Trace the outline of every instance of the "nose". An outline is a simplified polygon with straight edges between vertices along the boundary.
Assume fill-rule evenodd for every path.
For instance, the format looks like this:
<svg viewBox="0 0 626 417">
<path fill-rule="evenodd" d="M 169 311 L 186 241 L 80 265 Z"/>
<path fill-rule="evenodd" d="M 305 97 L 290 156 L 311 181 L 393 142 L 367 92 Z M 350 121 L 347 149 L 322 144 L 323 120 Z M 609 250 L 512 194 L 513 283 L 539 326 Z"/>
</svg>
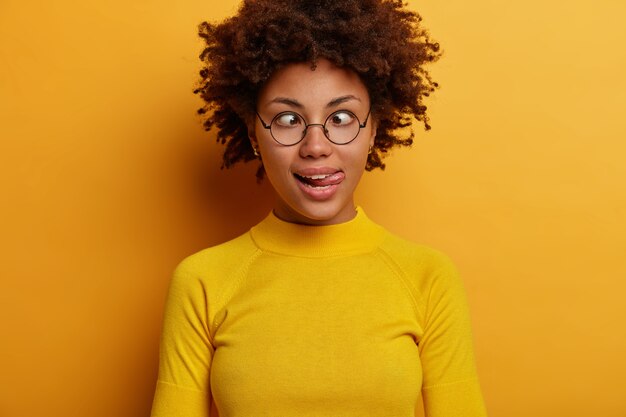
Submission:
<svg viewBox="0 0 626 417">
<path fill-rule="evenodd" d="M 318 158 L 328 156 L 332 153 L 332 143 L 327 138 L 324 131 L 325 129 L 322 124 L 308 124 L 304 137 L 300 144 L 299 152 L 301 157 L 306 158 Z"/>
</svg>

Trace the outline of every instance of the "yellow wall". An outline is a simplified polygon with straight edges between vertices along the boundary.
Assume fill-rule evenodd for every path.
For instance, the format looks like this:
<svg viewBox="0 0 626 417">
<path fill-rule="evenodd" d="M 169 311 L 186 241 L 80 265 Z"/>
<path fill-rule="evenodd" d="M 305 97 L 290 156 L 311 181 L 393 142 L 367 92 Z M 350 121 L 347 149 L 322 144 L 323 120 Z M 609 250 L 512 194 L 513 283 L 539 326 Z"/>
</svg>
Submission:
<svg viewBox="0 0 626 417">
<path fill-rule="evenodd" d="M 163 299 L 171 270 L 183 256 L 241 233 L 268 212 L 267 185 L 256 187 L 252 166 L 221 173 L 214 137 L 206 137 L 194 112 L 200 103 L 191 92 L 199 65 L 196 57 L 202 45 L 194 33 L 199 20 L 222 17 L 233 12 L 236 1 L 72 1 L 36 2 L 5 0 L 0 5 L 0 164 L 2 267 L 0 298 L 0 415 L 9 417 L 60 416 L 147 416 L 153 391 Z M 412 151 L 396 151 L 386 172 L 367 174 L 357 197 L 372 218 L 405 237 L 435 246 L 453 256 L 463 274 L 472 307 L 479 371 L 491 417 L 625 416 L 626 284 L 626 116 L 625 2 L 615 0 L 551 2 L 537 0 L 452 2 L 415 2 L 446 55 L 432 70 L 443 87 L 430 102 L 433 132 L 420 133 Z"/>
</svg>

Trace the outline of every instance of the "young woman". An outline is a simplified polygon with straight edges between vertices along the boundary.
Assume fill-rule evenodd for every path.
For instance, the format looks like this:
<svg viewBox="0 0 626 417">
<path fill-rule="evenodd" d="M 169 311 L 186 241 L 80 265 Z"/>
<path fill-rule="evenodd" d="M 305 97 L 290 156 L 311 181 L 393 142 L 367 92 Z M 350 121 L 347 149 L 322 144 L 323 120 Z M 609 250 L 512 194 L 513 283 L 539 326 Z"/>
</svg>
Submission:
<svg viewBox="0 0 626 417">
<path fill-rule="evenodd" d="M 175 270 L 166 306 L 158 381 L 152 412 L 152 417 L 260 417 L 314 417 L 415 416 L 423 405 L 426 417 L 473 417 L 486 416 L 475 369 L 469 316 L 462 285 L 450 260 L 438 251 L 400 239 L 371 221 L 354 202 L 354 191 L 365 169 L 383 168 L 382 157 L 391 147 L 411 144 L 412 132 L 405 138 L 400 133 L 415 119 L 428 125 L 422 99 L 436 88 L 423 65 L 438 59 L 439 47 L 419 25 L 420 17 L 396 0 L 246 0 L 237 15 L 217 25 L 202 23 L 200 33 L 208 45 L 201 56 L 205 64 L 198 92 L 206 102 L 206 129 L 217 128 L 218 137 L 225 146 L 224 163 L 226 168 L 239 161 L 259 160 L 258 177 L 267 176 L 276 194 L 273 212 L 247 233 L 231 241 L 189 256 Z"/>
</svg>

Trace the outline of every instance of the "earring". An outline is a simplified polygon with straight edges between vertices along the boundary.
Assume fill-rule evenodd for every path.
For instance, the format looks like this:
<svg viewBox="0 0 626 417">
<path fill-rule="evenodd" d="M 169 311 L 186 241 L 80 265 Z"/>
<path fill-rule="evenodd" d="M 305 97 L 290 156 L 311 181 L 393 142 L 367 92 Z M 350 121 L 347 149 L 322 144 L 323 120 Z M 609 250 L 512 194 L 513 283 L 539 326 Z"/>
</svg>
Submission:
<svg viewBox="0 0 626 417">
<path fill-rule="evenodd" d="M 372 146 L 371 145 L 369 146 L 368 155 L 372 153 Z"/>
<path fill-rule="evenodd" d="M 255 156 L 255 157 L 259 157 L 259 154 L 256 148 L 256 147 L 253 146 L 253 152 Z"/>
</svg>

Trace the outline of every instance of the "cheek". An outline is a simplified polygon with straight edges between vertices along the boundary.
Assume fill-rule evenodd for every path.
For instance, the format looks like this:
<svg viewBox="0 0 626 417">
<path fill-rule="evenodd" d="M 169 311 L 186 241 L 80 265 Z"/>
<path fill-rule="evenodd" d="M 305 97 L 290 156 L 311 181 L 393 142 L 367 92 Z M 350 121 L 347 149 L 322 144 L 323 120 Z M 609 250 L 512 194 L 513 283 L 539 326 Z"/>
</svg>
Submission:
<svg viewBox="0 0 626 417">
<path fill-rule="evenodd" d="M 361 146 L 357 149 L 353 149 L 348 152 L 342 153 L 341 158 L 344 163 L 344 166 L 352 172 L 352 177 L 357 180 L 362 174 L 364 172 L 367 161 L 368 155 L 369 144 L 365 148 Z"/>
<path fill-rule="evenodd" d="M 271 183 L 273 184 L 282 180 L 289 175 L 290 163 L 290 157 L 285 150 L 287 149 L 277 149 L 271 145 L 265 147 L 261 146 L 261 156 L 264 168 Z"/>
</svg>

